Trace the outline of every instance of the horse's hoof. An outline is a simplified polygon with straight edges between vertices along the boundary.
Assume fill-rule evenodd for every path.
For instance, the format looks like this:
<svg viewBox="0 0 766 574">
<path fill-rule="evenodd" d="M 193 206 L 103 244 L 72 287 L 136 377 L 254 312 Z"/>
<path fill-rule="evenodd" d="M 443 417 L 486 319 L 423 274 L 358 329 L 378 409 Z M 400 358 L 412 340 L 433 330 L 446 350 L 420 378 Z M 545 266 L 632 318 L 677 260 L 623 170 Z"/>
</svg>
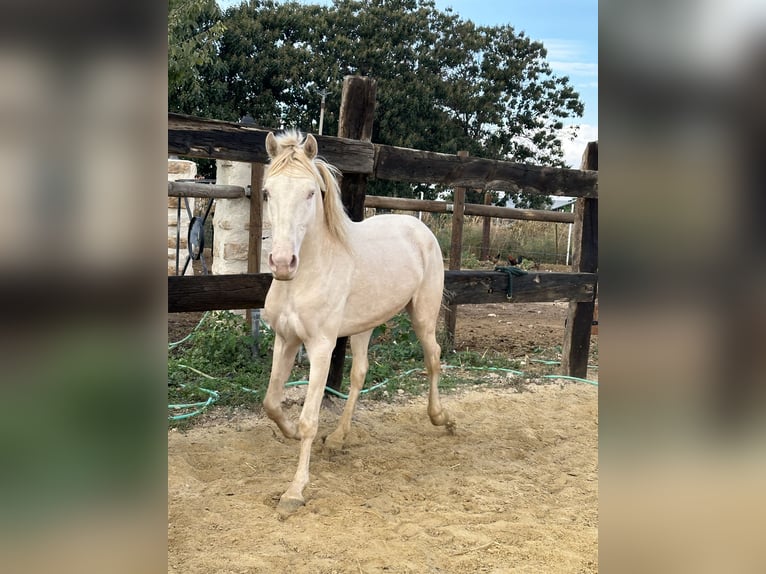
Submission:
<svg viewBox="0 0 766 574">
<path fill-rule="evenodd" d="M 342 451 L 344 447 L 344 441 L 332 434 L 324 438 L 323 445 L 323 449 L 326 453 L 331 454 L 336 454 Z"/>
<path fill-rule="evenodd" d="M 431 422 L 434 426 L 444 426 L 449 434 L 455 434 L 456 430 L 456 424 L 450 416 L 446 410 L 442 410 L 438 415 L 434 415 L 429 414 Z"/>
<path fill-rule="evenodd" d="M 305 505 L 305 501 L 301 498 L 288 497 L 284 495 L 280 498 L 277 508 L 277 511 L 282 521 L 292 514 L 301 507 Z"/>
</svg>

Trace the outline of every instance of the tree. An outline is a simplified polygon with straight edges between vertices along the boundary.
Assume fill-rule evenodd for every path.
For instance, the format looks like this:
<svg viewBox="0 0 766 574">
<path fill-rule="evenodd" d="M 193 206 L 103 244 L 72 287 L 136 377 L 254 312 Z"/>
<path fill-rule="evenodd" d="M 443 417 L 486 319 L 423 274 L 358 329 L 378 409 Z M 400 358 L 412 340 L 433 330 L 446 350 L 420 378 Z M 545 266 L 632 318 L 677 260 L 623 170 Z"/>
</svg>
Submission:
<svg viewBox="0 0 766 574">
<path fill-rule="evenodd" d="M 212 74 L 218 62 L 218 42 L 224 31 L 220 10 L 215 0 L 169 0 L 168 9 L 168 108 L 172 111 L 197 115 L 209 115 L 211 110 L 209 106 L 210 98 L 204 77 Z"/>
<path fill-rule="evenodd" d="M 433 0 L 337 0 L 329 7 L 271 0 L 252 0 L 227 10 L 221 19 L 225 28 L 219 39 L 217 66 L 208 63 L 200 68 L 206 88 L 206 107 L 222 119 L 236 119 L 248 113 L 262 126 L 277 128 L 288 126 L 317 131 L 321 97 L 318 90 L 329 90 L 323 133 L 336 133 L 343 76 L 351 74 L 369 75 L 379 82 L 373 142 L 450 153 L 465 149 L 473 156 L 557 166 L 564 166 L 559 131 L 565 118 L 581 116 L 584 108 L 567 77 L 556 77 L 546 61 L 545 47 L 508 26 L 479 27 L 448 10 L 438 11 Z M 374 194 L 411 196 L 423 190 L 427 198 L 436 196 L 437 188 L 371 180 L 367 190 Z M 515 197 L 517 204 L 537 207 L 547 200 L 542 196 Z"/>
</svg>

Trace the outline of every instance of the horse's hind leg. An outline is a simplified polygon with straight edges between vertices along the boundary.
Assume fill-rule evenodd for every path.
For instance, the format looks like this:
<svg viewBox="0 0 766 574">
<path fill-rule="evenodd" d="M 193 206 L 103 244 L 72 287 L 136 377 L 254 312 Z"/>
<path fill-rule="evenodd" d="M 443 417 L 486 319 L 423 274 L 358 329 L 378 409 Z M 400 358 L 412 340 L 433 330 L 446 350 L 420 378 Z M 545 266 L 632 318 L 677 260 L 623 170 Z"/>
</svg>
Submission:
<svg viewBox="0 0 766 574">
<path fill-rule="evenodd" d="M 368 367 L 368 348 L 372 330 L 349 337 L 353 358 L 351 371 L 349 395 L 337 429 L 325 438 L 324 447 L 331 451 L 340 450 L 343 446 L 350 430 L 351 423 L 357 400 L 364 383 Z"/>
<path fill-rule="evenodd" d="M 426 301 L 415 297 L 406 308 L 411 318 L 413 328 L 423 348 L 425 364 L 429 379 L 428 411 L 429 417 L 433 425 L 446 427 L 447 431 L 452 434 L 455 430 L 456 426 L 446 409 L 441 405 L 438 387 L 441 368 L 440 362 L 441 348 L 436 339 L 436 324 L 438 319 L 441 302 L 441 291 L 439 291 L 438 299 Z"/>
</svg>

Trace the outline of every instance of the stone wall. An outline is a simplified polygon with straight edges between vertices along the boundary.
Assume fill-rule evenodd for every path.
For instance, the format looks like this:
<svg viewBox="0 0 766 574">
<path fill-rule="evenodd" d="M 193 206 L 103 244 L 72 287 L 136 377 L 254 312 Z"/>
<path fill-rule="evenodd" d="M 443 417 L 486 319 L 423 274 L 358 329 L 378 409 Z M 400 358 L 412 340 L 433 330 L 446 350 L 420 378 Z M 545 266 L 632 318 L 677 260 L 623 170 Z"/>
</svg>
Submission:
<svg viewBox="0 0 766 574">
<path fill-rule="evenodd" d="M 247 273 L 249 238 L 250 197 L 237 199 L 216 199 L 211 214 L 213 225 L 212 267 L 209 272 L 217 275 Z M 218 159 L 216 163 L 216 183 L 223 185 L 236 185 L 247 187 L 251 182 L 251 164 Z M 168 197 L 168 275 L 175 275 L 177 216 L 177 209 L 179 198 Z M 197 172 L 196 164 L 192 161 L 175 159 L 168 159 L 168 181 L 183 179 L 194 179 Z M 188 254 L 187 242 L 189 218 L 182 198 L 181 202 L 179 272 L 182 268 Z M 271 248 L 270 225 L 264 212 L 262 239 L 261 272 L 269 273 L 267 258 Z M 190 261 L 185 275 L 194 275 L 193 267 Z M 193 214 L 195 200 L 190 200 Z"/>
<path fill-rule="evenodd" d="M 239 199 L 217 199 L 213 218 L 214 232 L 212 274 L 235 274 L 247 272 L 247 266 L 249 239 L 249 231 L 250 197 Z M 236 185 L 247 187 L 251 182 L 251 163 L 216 160 L 216 183 L 222 185 Z M 271 247 L 270 226 L 264 214 L 260 272 L 269 273 L 267 260 Z"/>
<path fill-rule="evenodd" d="M 177 229 L 180 224 L 180 235 L 179 274 L 188 254 L 187 240 L 188 236 L 189 217 L 182 199 L 175 197 L 168 197 L 168 275 L 176 275 L 176 251 Z M 168 181 L 175 181 L 181 179 L 194 179 L 197 172 L 197 166 L 193 161 L 176 159 L 168 159 Z M 191 261 L 187 268 L 186 275 L 193 275 Z M 181 216 L 179 222 L 177 207 L 181 200 Z M 193 202 L 191 206 L 193 212 Z"/>
</svg>

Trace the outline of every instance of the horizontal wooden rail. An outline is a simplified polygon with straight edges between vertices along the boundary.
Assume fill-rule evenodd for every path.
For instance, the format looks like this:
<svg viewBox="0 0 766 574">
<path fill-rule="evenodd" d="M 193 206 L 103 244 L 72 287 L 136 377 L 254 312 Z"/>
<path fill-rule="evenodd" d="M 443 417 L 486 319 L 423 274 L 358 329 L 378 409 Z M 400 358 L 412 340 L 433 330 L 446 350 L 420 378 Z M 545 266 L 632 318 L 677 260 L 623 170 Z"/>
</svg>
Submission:
<svg viewBox="0 0 766 574">
<path fill-rule="evenodd" d="M 365 208 L 376 208 L 391 209 L 409 211 L 421 211 L 437 213 L 446 213 L 452 211 L 452 204 L 445 201 L 435 200 L 426 200 L 379 196 L 365 195 Z"/>
<path fill-rule="evenodd" d="M 270 130 L 243 124 L 205 119 L 180 114 L 168 113 L 168 153 L 193 157 L 227 160 L 252 163 L 267 163 L 269 159 L 265 147 L 265 139 Z M 321 156 L 345 173 L 370 173 L 374 164 L 374 149 L 372 143 L 343 138 L 316 135 Z"/>
<path fill-rule="evenodd" d="M 233 275 L 181 276 L 168 276 L 168 313 L 211 310 L 262 308 L 272 280 L 272 274 L 237 274 Z"/>
<path fill-rule="evenodd" d="M 508 273 L 499 272 L 462 270 L 445 272 L 445 298 L 447 304 L 477 304 L 505 302 L 529 303 L 534 302 L 581 301 L 593 301 L 597 279 L 597 274 L 577 273 L 529 273 L 525 275 L 513 277 L 512 298 L 507 298 L 508 280 Z"/>
<path fill-rule="evenodd" d="M 598 194 L 598 173 L 594 172 L 552 167 L 544 167 L 507 161 L 486 159 L 477 157 L 460 157 L 455 155 L 375 144 L 375 169 L 371 175 L 378 179 L 415 183 L 438 184 L 476 189 L 516 192 L 521 191 L 536 194 L 595 198 Z"/>
<path fill-rule="evenodd" d="M 168 313 L 226 309 L 262 308 L 272 279 L 271 274 L 241 274 L 237 275 L 191 276 L 168 276 Z M 582 302 L 593 301 L 598 275 L 589 273 L 530 273 L 513 278 L 513 295 L 511 301 L 520 303 L 537 302 L 571 301 Z M 478 304 L 496 302 L 507 302 L 508 275 L 502 272 L 484 271 L 445 271 L 445 304 Z"/>
<path fill-rule="evenodd" d="M 536 210 L 474 204 L 465 204 L 464 214 L 469 215 L 483 216 L 510 219 L 570 223 L 574 223 L 574 214 L 570 213 L 547 210 Z M 447 213 L 453 211 L 453 204 L 445 201 L 411 199 L 380 196 L 365 196 L 365 207 L 440 213 Z"/>
<path fill-rule="evenodd" d="M 228 185 L 217 185 L 188 182 L 168 182 L 168 196 L 173 197 L 217 198 L 226 199 L 231 199 L 240 198 L 245 196 L 245 188 L 240 186 Z"/>
<path fill-rule="evenodd" d="M 522 191 L 536 194 L 596 198 L 598 194 L 598 173 L 593 171 L 537 166 L 506 161 L 469 157 L 375 144 L 369 142 L 328 136 L 315 136 L 318 141 L 320 155 L 344 173 L 359 173 L 383 180 L 465 187 L 469 188 L 517 192 Z M 265 147 L 265 137 L 270 130 L 236 123 L 205 119 L 170 113 L 168 117 L 168 152 L 185 156 L 257 163 L 269 162 Z"/>
<path fill-rule="evenodd" d="M 539 210 L 515 208 L 509 208 L 498 206 L 471 204 L 465 204 L 464 213 L 468 215 L 491 217 L 509 219 L 563 223 L 574 223 L 574 214 L 570 213 L 548 210 Z"/>
</svg>

